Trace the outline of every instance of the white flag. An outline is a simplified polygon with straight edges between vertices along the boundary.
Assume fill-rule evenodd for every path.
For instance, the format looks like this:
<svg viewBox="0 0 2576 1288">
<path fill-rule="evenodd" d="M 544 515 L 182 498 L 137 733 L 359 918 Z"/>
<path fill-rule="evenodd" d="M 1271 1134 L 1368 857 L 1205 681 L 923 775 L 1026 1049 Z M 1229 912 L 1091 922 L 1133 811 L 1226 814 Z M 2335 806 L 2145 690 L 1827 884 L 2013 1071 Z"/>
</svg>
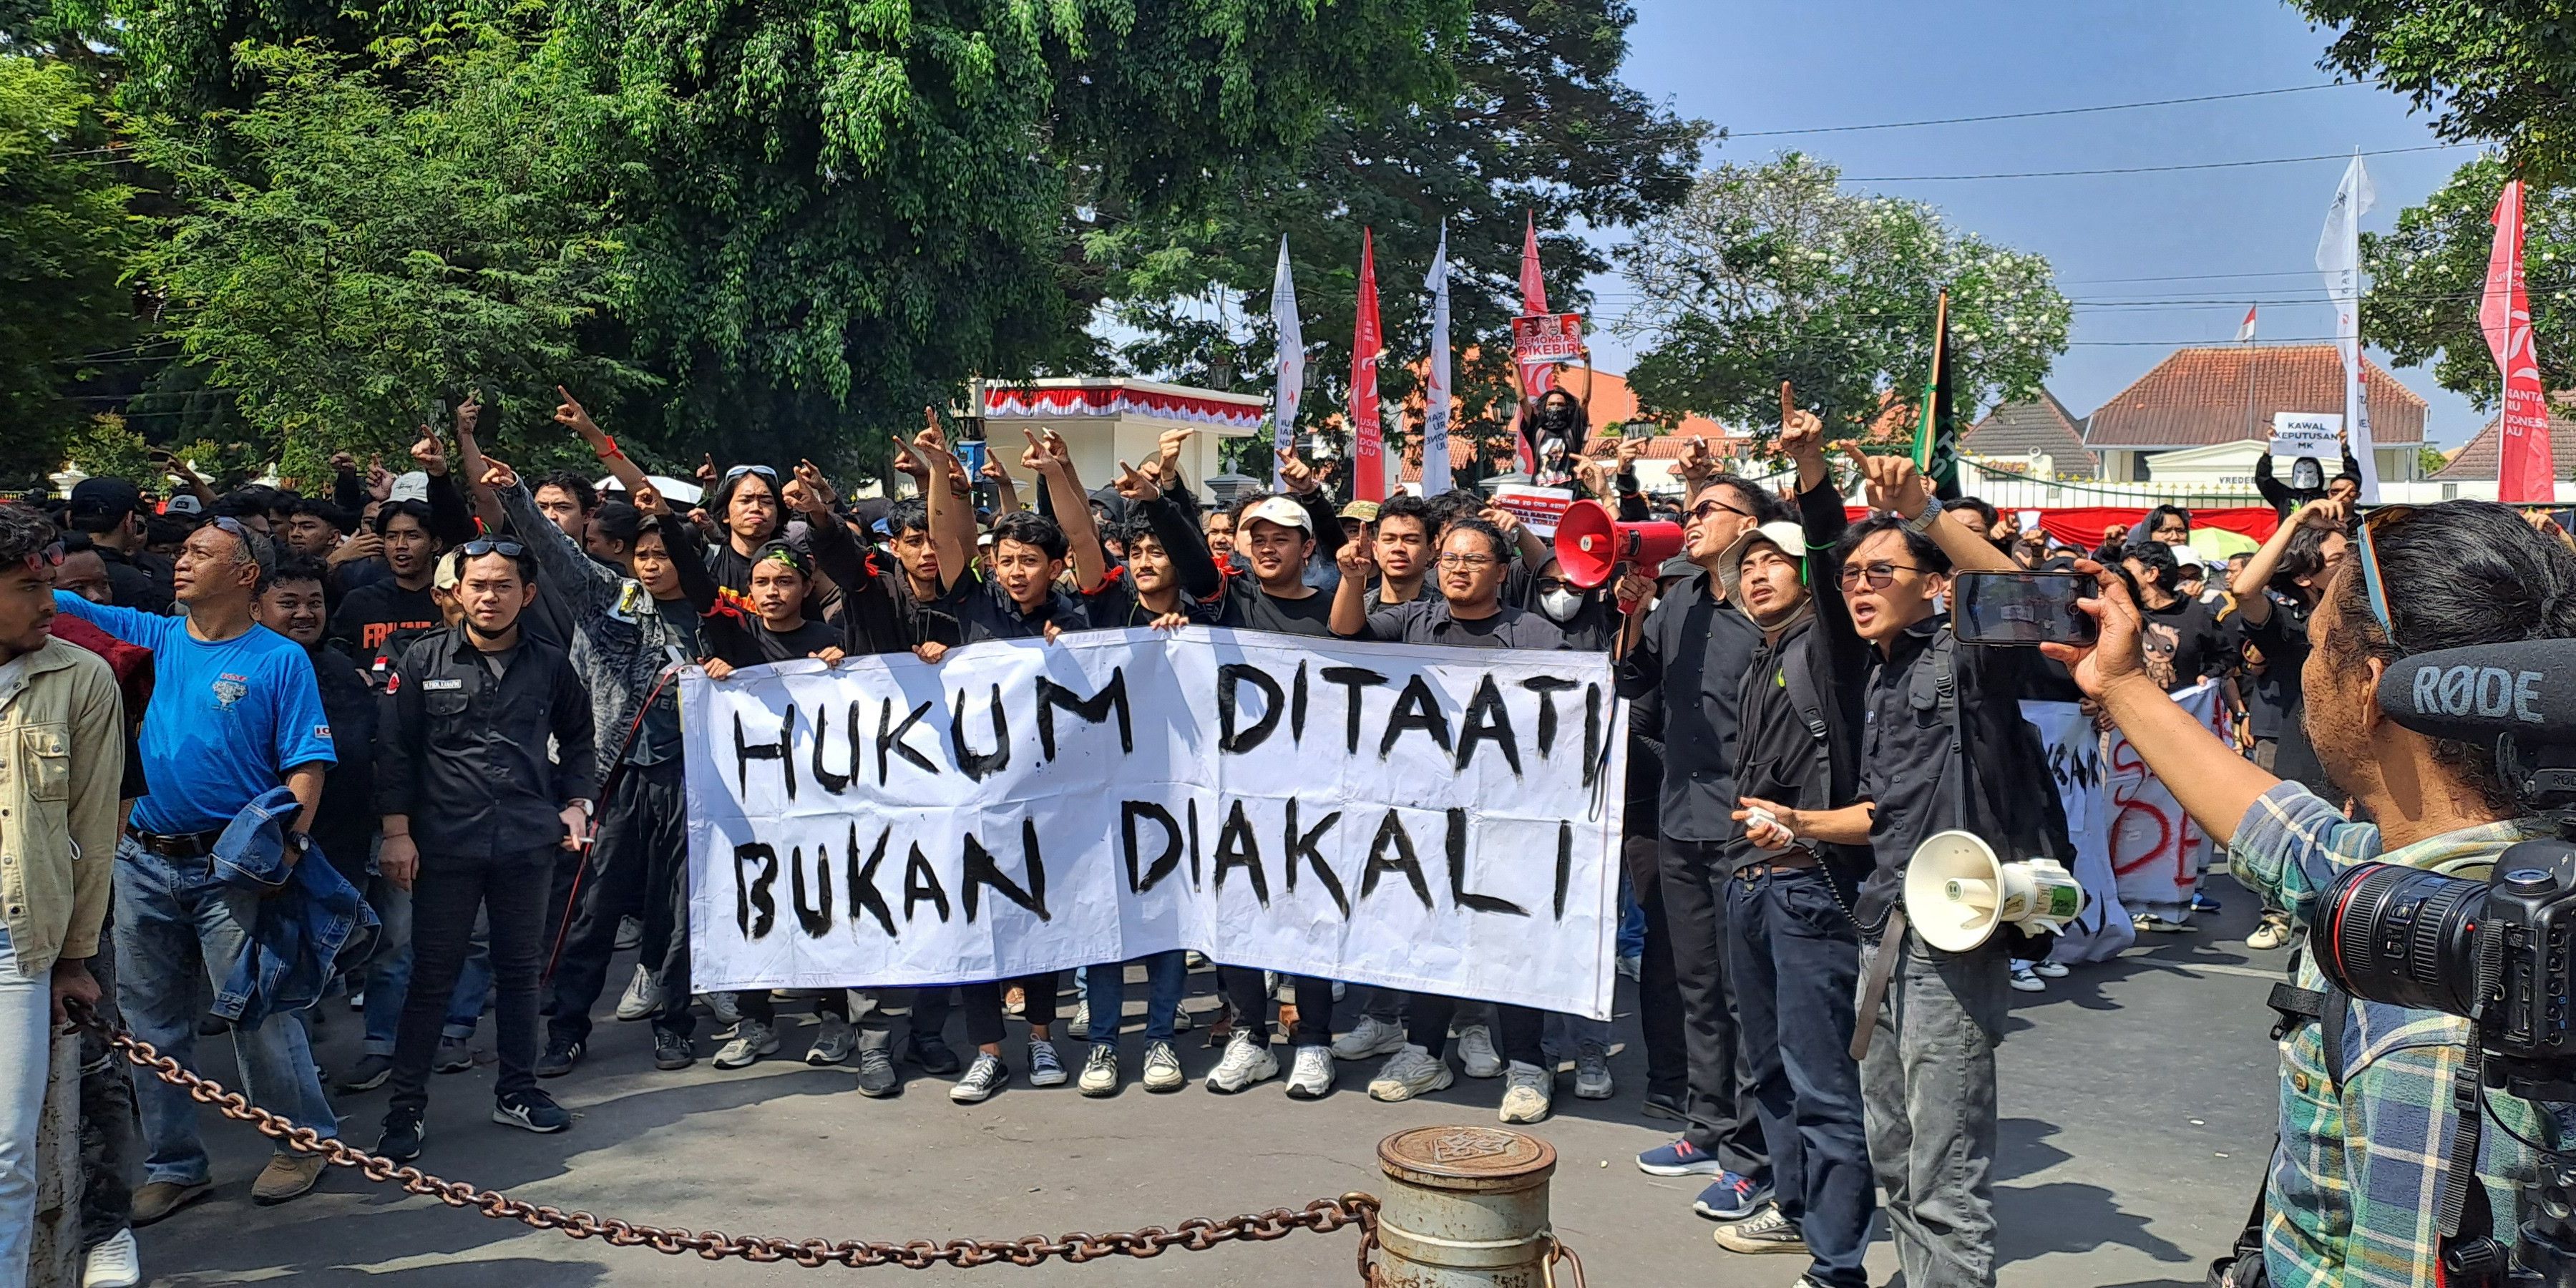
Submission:
<svg viewBox="0 0 2576 1288">
<path fill-rule="evenodd" d="M 1427 497 L 1438 495 L 1452 488 L 1450 445 L 1451 400 L 1450 301 L 1444 219 L 1439 244 L 1425 284 L 1432 293 L 1430 349 L 1422 457 L 1422 494 Z"/>
<path fill-rule="evenodd" d="M 2379 502 L 2379 485 L 2367 411 L 2359 336 L 2358 307 L 2361 294 L 2358 241 L 2360 217 L 2375 205 L 2375 192 L 2357 150 L 2341 183 L 2322 230 L 2315 260 L 2337 314 L 2335 333 L 2345 375 L 2345 420 L 2349 450 L 2360 468 L 2364 504 Z"/>
<path fill-rule="evenodd" d="M 1305 375 L 1305 358 L 1287 239 L 1283 233 L 1271 302 L 1271 313 L 1277 333 L 1273 421 L 1275 451 L 1291 450 Z M 1275 453 L 1270 471 L 1273 491 L 1283 486 Z"/>
</svg>

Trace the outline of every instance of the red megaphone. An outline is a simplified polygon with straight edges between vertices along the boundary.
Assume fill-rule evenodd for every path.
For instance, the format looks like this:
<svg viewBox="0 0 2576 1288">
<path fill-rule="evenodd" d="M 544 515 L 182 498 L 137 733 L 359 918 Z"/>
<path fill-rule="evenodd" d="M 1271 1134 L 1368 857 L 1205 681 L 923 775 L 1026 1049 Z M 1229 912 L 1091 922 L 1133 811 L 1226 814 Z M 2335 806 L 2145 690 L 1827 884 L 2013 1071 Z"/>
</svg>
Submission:
<svg viewBox="0 0 2576 1288">
<path fill-rule="evenodd" d="M 1679 524 L 1664 521 L 1629 523 L 1615 521 L 1610 511 L 1597 501 L 1581 500 L 1571 503 L 1559 521 L 1555 536 L 1555 550 L 1568 579 L 1581 588 L 1594 589 L 1610 583 L 1622 563 L 1655 568 L 1681 550 L 1683 535 Z"/>
</svg>

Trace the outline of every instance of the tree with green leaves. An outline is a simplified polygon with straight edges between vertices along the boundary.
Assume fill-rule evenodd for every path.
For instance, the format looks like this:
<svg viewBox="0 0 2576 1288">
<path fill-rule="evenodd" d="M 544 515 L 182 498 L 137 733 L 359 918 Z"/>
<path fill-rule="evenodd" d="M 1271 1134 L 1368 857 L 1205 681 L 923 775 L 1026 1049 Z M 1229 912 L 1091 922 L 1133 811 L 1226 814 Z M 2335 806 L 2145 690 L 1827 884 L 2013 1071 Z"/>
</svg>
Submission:
<svg viewBox="0 0 2576 1288">
<path fill-rule="evenodd" d="M 2320 65 L 2328 70 L 2408 96 L 2417 109 L 2433 113 L 2433 132 L 2447 141 L 2494 140 L 2504 145 L 2527 179 L 2548 182 L 2576 180 L 2576 30 L 2558 0 L 2291 0 L 2292 7 L 2313 22 L 2338 29 Z"/>
<path fill-rule="evenodd" d="M 2362 234 L 2363 261 L 2371 282 L 2362 302 L 2362 338 L 2384 349 L 2399 366 L 2429 366 L 2437 382 L 2486 410 L 2501 400 L 2501 376 L 2481 330 L 2479 315 L 2494 235 L 2491 217 L 2507 175 L 2503 161 L 2490 155 L 2467 164 L 2422 203 L 2400 211 L 2390 232 Z M 2576 245 L 2576 189 L 2525 184 L 2525 266 L 2534 337 L 2544 388 L 2563 389 L 2576 381 Z"/>
<path fill-rule="evenodd" d="M 393 90 L 345 60 L 309 47 L 244 45 L 236 65 L 257 86 L 248 107 L 184 127 L 155 122 L 140 138 L 140 154 L 174 178 L 185 209 L 138 259 L 143 278 L 168 301 L 168 334 L 255 429 L 279 449 L 287 473 L 315 475 L 332 449 L 393 449 L 436 414 L 436 402 L 480 388 L 533 426 L 558 380 L 607 394 L 649 386 L 650 376 L 589 344 L 589 333 L 630 293 L 611 216 L 581 170 L 568 167 L 594 118 L 594 102 L 541 53 L 523 57 L 510 41 L 477 41 L 427 72 L 421 90 Z"/>
<path fill-rule="evenodd" d="M 12 53 L 0 55 L 0 426 L 0 482 L 24 487 L 58 466 L 64 434 L 87 417 L 76 386 L 105 362 L 118 360 L 138 324 L 130 293 L 120 283 L 126 255 L 143 231 L 128 206 L 133 193 L 104 161 L 110 139 L 101 87 L 80 68 L 66 63 Z"/>
<path fill-rule="evenodd" d="M 1269 168 L 1215 208 L 1157 219 L 1106 209 L 1089 244 L 1131 365 L 1161 377 L 1225 388 L 1268 390 L 1274 332 L 1265 310 L 1281 235 L 1288 239 L 1309 348 L 1310 409 L 1320 418 L 1345 402 L 1362 230 L 1373 231 L 1388 352 L 1380 368 L 1381 393 L 1392 400 L 1417 392 L 1410 365 L 1427 352 L 1429 299 L 1421 284 L 1445 224 L 1449 242 L 1456 387 L 1471 417 L 1510 410 L 1510 318 L 1519 312 L 1518 274 L 1526 219 L 1538 225 L 1554 308 L 1577 311 L 1587 303 L 1579 283 L 1610 266 L 1598 246 L 1573 229 L 1630 225 L 1682 198 L 1707 127 L 1664 110 L 1618 79 L 1634 14 L 1624 0 L 1497 0 L 1478 4 L 1464 40 L 1443 51 L 1456 71 L 1456 91 L 1444 102 L 1399 115 L 1337 111 L 1307 148 Z"/>
<path fill-rule="evenodd" d="M 1949 290 L 1952 390 L 1963 418 L 1995 401 L 2033 396 L 2066 342 L 2072 313 L 2043 257 L 2003 247 L 1954 228 L 1926 203 L 1843 192 L 1835 166 L 1793 152 L 1768 165 L 1724 164 L 1702 175 L 1679 207 L 1645 223 L 1619 257 L 1646 302 L 1627 317 L 1626 331 L 1642 343 L 1629 381 L 1643 404 L 1665 414 L 1697 412 L 1733 426 L 1777 430 L 1780 381 L 1793 381 L 1799 401 L 1824 417 L 1832 436 L 1857 434 L 1918 397 L 1931 369 L 1937 300 Z"/>
</svg>

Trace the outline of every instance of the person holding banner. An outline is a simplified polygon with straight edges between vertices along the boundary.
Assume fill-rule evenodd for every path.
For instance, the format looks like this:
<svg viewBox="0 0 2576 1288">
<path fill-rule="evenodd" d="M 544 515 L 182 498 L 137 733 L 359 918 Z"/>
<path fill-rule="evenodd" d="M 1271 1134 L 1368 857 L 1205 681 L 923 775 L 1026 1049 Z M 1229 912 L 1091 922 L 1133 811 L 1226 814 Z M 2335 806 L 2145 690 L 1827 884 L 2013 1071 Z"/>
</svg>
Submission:
<svg viewBox="0 0 2576 1288">
<path fill-rule="evenodd" d="M 1664 712 L 1664 769 L 1658 812 L 1658 865 L 1676 985 L 1683 1006 L 1688 1072 L 1687 1128 L 1681 1139 L 1638 1155 L 1639 1169 L 1654 1176 L 1711 1176 L 1693 1209 L 1716 1220 L 1737 1221 L 1754 1215 L 1771 1192 L 1770 1166 L 1740 1060 L 1728 969 L 1727 889 L 1731 873 L 1754 856 L 1732 814 L 1739 802 L 1732 769 L 1743 678 L 1762 639 L 1759 627 L 1725 599 L 1717 573 L 1727 549 L 1749 529 L 1781 517 L 1779 503 L 1764 487 L 1740 476 L 1710 472 L 1696 481 L 1685 533 L 1685 554 L 1697 571 L 1657 599 L 1621 592 L 1633 607 L 1623 629 L 1618 692 L 1631 700 L 1656 692 Z M 1693 464 L 1705 470 L 1704 446 Z"/>
<path fill-rule="evenodd" d="M 1848 522 L 1824 456 L 1822 422 L 1815 414 L 1787 406 L 1779 446 L 1798 467 L 1801 524 L 1771 523 L 1742 534 L 1729 550 L 1732 566 L 1720 570 L 1732 602 L 1763 629 L 1763 642 L 1744 678 L 1735 774 L 1744 808 L 1734 814 L 1761 855 L 1736 870 L 1728 887 L 1729 971 L 1738 1007 L 1740 1044 L 1773 1166 L 1776 1199 L 1759 1212 L 1715 1231 L 1718 1244 L 1737 1253 L 1808 1253 L 1813 1261 L 1802 1283 L 1818 1288 L 1868 1288 L 1862 1258 L 1875 1205 L 1858 1068 L 1849 1053 L 1855 1021 L 1860 936 L 1848 908 L 1871 864 L 1868 848 L 1798 835 L 1801 811 L 1826 811 L 1858 794 L 1862 686 L 1872 648 L 1856 630 L 1841 595 L 1812 595 L 1806 587 L 1840 580 L 1835 551 Z"/>
<path fill-rule="evenodd" d="M 1559 650 L 1568 647 L 1561 631 L 1545 618 L 1502 603 L 1502 590 L 1516 551 L 1501 529 L 1481 519 L 1461 518 L 1445 527 L 1436 561 L 1439 594 L 1370 613 L 1361 588 L 1372 565 L 1368 550 L 1357 542 L 1344 546 L 1340 556 L 1342 576 L 1333 603 L 1333 633 L 1342 638 L 1469 648 Z M 1391 1056 L 1369 1087 L 1371 1098 L 1395 1103 L 1447 1087 L 1454 1080 L 1445 1059 L 1448 1031 L 1459 1005 L 1457 998 L 1418 993 L 1409 994 L 1408 1043 Z M 1507 1060 L 1500 1116 L 1505 1123 L 1532 1123 L 1547 1118 L 1552 1102 L 1552 1067 L 1543 1057 L 1544 1015 L 1534 1008 L 1506 1003 L 1495 1005 L 1503 1055 Z"/>
</svg>

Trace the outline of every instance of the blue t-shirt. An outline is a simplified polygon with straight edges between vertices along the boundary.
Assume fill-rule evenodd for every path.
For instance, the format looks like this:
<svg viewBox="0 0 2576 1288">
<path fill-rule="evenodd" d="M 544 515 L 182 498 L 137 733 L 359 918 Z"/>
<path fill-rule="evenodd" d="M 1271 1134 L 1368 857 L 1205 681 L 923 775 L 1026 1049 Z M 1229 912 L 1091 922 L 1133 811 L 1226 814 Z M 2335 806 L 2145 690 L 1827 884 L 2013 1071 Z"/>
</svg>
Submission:
<svg viewBox="0 0 2576 1288">
<path fill-rule="evenodd" d="M 153 833 L 183 834 L 222 828 L 251 800 L 282 784 L 287 770 L 303 765 L 336 763 L 334 746 L 310 659 L 301 646 L 261 625 L 221 644 L 198 640 L 188 631 L 185 618 L 94 604 L 76 595 L 56 591 L 57 608 L 154 653 L 154 689 L 140 729 L 139 750 L 150 791 L 134 808 L 134 826 Z"/>
</svg>

